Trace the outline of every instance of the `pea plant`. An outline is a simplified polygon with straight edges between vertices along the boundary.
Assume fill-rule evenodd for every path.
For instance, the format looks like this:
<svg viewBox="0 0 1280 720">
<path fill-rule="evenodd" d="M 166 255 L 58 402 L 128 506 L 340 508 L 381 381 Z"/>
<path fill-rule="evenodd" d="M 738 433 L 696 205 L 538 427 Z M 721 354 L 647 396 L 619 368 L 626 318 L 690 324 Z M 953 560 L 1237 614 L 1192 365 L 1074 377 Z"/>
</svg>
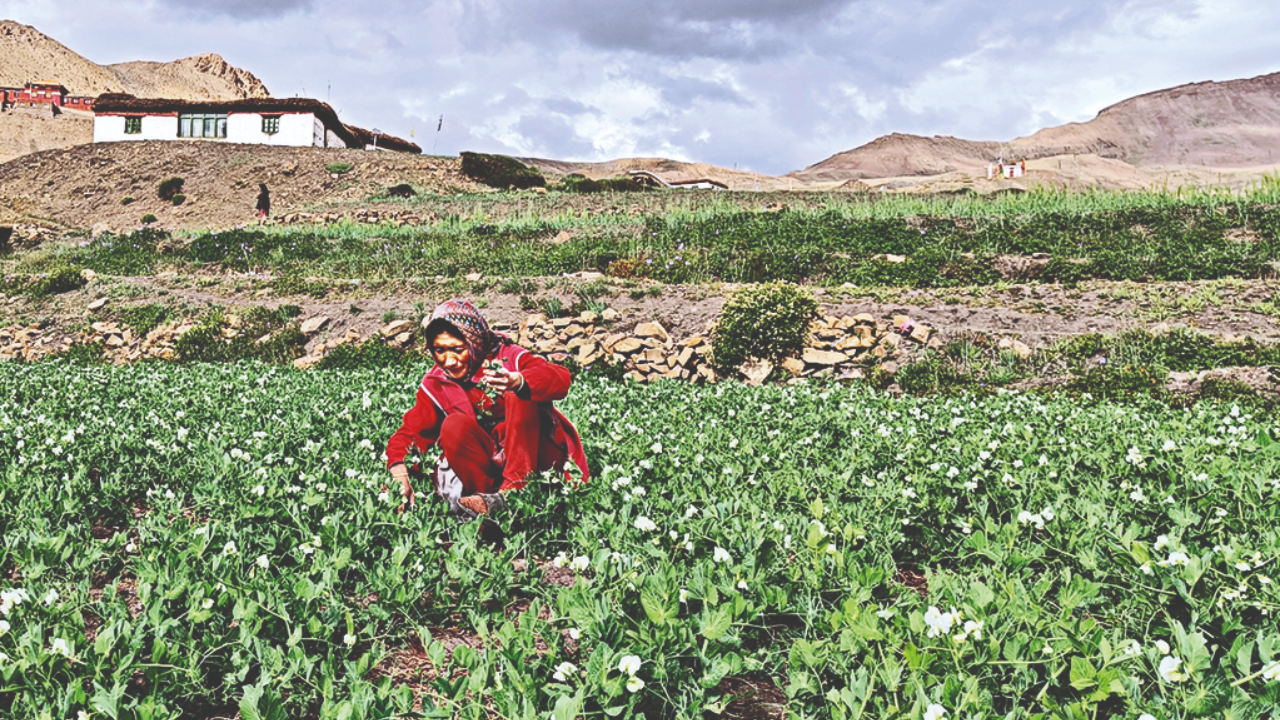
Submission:
<svg viewBox="0 0 1280 720">
<path fill-rule="evenodd" d="M 482 718 L 701 718 L 738 704 L 733 680 L 775 686 L 793 718 L 1263 718 L 1280 716 L 1280 597 L 1275 582 L 1280 455 L 1276 420 L 1225 403 L 1177 409 L 1155 402 L 1113 403 L 1022 394 L 898 399 L 866 389 L 814 383 L 783 387 L 634 385 L 583 377 L 560 405 L 584 437 L 593 475 L 585 485 L 538 477 L 494 519 L 503 537 L 454 521 L 422 486 L 417 510 L 402 512 L 381 450 L 413 399 L 416 372 L 359 369 L 306 372 L 260 364 L 92 366 L 0 363 L 0 710 L 5 717 Z"/>
</svg>

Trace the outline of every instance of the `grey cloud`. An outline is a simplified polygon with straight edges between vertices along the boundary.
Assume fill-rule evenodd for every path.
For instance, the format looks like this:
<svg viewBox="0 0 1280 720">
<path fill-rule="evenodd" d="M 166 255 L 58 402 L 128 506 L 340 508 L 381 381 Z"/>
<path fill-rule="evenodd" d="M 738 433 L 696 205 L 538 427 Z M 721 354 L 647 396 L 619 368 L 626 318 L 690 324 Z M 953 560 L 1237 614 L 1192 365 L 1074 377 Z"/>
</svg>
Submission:
<svg viewBox="0 0 1280 720">
<path fill-rule="evenodd" d="M 259 19 L 279 17 L 298 10 L 310 10 L 315 6 L 315 0 L 160 0 L 159 5 L 199 15 L 221 15 L 243 19 Z"/>
</svg>

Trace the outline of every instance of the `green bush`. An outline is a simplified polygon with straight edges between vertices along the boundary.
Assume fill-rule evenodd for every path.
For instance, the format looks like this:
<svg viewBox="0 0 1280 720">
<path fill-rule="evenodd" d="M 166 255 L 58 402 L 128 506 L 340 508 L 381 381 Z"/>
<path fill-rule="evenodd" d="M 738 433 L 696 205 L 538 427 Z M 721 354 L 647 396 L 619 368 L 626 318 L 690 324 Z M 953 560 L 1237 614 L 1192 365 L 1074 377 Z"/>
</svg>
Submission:
<svg viewBox="0 0 1280 720">
<path fill-rule="evenodd" d="M 142 215 L 141 222 L 142 224 L 147 225 L 153 223 L 157 221 L 156 215 L 149 213 Z"/>
<path fill-rule="evenodd" d="M 121 205 L 128 205 L 134 202 L 136 199 L 131 196 L 124 196 L 121 200 Z"/>
<path fill-rule="evenodd" d="M 376 368 L 397 369 L 407 369 L 415 367 L 429 368 L 431 364 L 431 360 L 413 348 L 397 348 L 375 340 L 358 345 L 348 344 L 331 349 L 315 367 L 317 369 L 372 369 Z"/>
<path fill-rule="evenodd" d="M 341 175 L 349 172 L 354 169 L 354 164 L 343 162 L 335 162 L 326 165 L 326 171 L 331 174 Z"/>
<path fill-rule="evenodd" d="M 527 166 L 515 159 L 507 156 L 466 152 L 461 152 L 461 170 L 467 177 L 492 187 L 503 189 L 511 188 L 518 189 L 527 189 L 533 187 L 546 187 L 546 181 L 539 171 Z"/>
<path fill-rule="evenodd" d="M 83 277 L 81 268 L 63 265 L 50 269 L 44 276 L 27 287 L 27 293 L 33 297 L 40 298 L 72 291 L 83 287 L 87 282 Z"/>
<path fill-rule="evenodd" d="M 1081 375 L 1072 377 L 1066 384 L 1064 389 L 1070 397 L 1080 398 L 1087 394 L 1095 401 L 1132 401 L 1146 398 L 1157 399 L 1166 399 L 1168 395 L 1166 384 L 1167 372 L 1147 366 L 1115 366 L 1107 364 L 1089 368 Z"/>
<path fill-rule="evenodd" d="M 817 314 L 817 303 L 810 290 L 785 282 L 745 287 L 738 291 L 725 305 L 713 331 L 712 343 L 715 362 L 723 368 L 736 367 L 748 358 L 758 358 L 776 362 L 784 357 L 797 355 L 803 350 L 809 335 L 810 324 Z"/>
<path fill-rule="evenodd" d="M 119 314 L 120 320 L 123 324 L 131 328 L 140 336 L 145 336 L 150 332 L 164 323 L 169 317 L 169 311 L 164 305 L 156 304 L 129 307 L 122 309 Z"/>
<path fill-rule="evenodd" d="M 161 200 L 170 201 L 182 191 L 185 180 L 180 177 L 171 177 L 159 183 L 158 190 L 158 196 Z"/>
<path fill-rule="evenodd" d="M 303 355 L 307 338 L 290 318 L 287 310 L 253 307 L 242 313 L 240 332 L 233 338 L 227 339 L 221 334 L 226 314 L 219 310 L 210 313 L 195 327 L 178 338 L 174 345 L 176 359 L 181 362 L 230 362 L 240 360 L 255 360 L 273 363 L 287 363 Z M 266 340 L 259 342 L 264 336 L 269 336 Z"/>
<path fill-rule="evenodd" d="M 186 195 L 181 193 L 173 195 L 171 201 L 174 206 L 180 205 L 184 203 L 186 199 Z"/>
</svg>

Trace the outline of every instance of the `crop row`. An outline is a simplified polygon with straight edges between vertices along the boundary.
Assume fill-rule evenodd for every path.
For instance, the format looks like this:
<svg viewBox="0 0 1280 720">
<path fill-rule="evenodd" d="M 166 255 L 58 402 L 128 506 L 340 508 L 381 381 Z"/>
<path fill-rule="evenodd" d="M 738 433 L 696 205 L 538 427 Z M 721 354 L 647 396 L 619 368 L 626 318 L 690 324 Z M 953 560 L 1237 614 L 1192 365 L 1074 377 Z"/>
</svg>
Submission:
<svg viewBox="0 0 1280 720">
<path fill-rule="evenodd" d="M 786 388 L 632 386 L 584 379 L 561 405 L 583 433 L 596 477 L 575 489 L 545 479 L 512 499 L 498 547 L 449 519 L 437 503 L 397 516 L 398 498 L 385 494 L 380 447 L 413 397 L 414 375 L 372 371 L 295 372 L 265 365 L 84 367 L 0 364 L 0 606 L 0 710 L 15 718 L 94 716 L 140 718 L 242 713 L 243 717 L 388 717 L 416 706 L 430 716 L 697 718 L 728 701 L 718 689 L 726 676 L 778 684 L 796 717 L 921 717 L 931 705 L 965 718 L 1115 717 L 1263 717 L 1280 712 L 1280 637 L 1275 630 L 1279 454 L 1274 421 L 1231 406 L 1108 405 L 1008 394 L 987 398 L 895 399 L 863 390 L 808 383 Z M 443 638 L 461 634 L 474 641 L 451 651 Z"/>
</svg>

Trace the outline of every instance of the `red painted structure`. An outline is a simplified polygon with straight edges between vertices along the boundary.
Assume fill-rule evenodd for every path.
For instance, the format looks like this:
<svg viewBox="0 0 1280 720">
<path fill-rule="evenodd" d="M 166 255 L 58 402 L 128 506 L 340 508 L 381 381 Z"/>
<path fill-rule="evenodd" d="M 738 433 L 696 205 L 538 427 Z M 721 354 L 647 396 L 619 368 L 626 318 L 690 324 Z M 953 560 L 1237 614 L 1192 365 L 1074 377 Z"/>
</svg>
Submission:
<svg viewBox="0 0 1280 720">
<path fill-rule="evenodd" d="M 94 98 L 83 96 L 70 95 L 65 87 L 57 83 L 29 82 L 22 88 L 0 87 L 0 102 L 5 108 L 20 104 L 32 106 L 50 105 L 75 109 L 90 110 L 94 102 Z"/>
</svg>

